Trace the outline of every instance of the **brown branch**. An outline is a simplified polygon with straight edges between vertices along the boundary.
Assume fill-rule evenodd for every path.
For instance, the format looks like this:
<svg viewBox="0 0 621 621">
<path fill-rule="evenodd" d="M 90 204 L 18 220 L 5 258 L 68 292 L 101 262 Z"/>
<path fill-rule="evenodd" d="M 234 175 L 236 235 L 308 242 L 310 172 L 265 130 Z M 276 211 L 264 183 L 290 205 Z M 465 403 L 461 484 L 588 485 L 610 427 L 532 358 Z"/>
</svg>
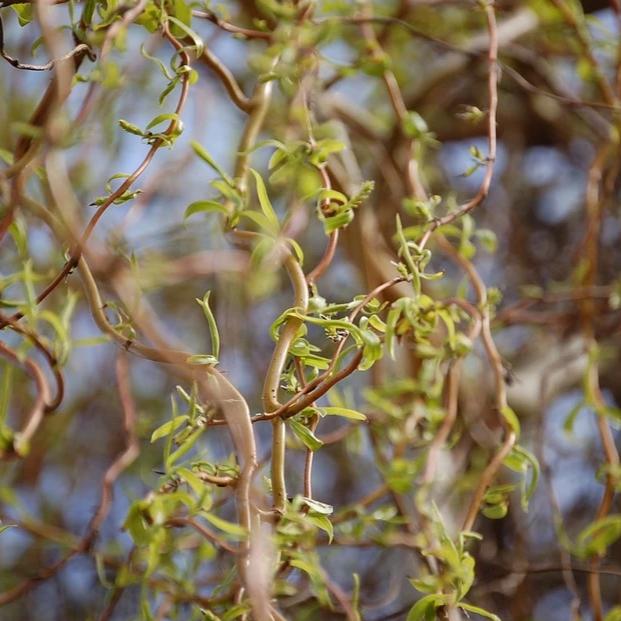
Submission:
<svg viewBox="0 0 621 621">
<path fill-rule="evenodd" d="M 552 518 L 557 536 L 560 540 L 559 550 L 560 558 L 563 569 L 563 579 L 568 590 L 572 595 L 572 621 L 580 621 L 580 595 L 575 576 L 573 572 L 570 552 L 563 543 L 563 538 L 567 539 L 562 511 L 559 502 L 552 480 L 552 470 L 545 454 L 544 443 L 546 436 L 546 420 L 545 413 L 549 405 L 552 394 L 549 388 L 553 373 L 561 373 L 574 358 L 576 354 L 572 354 L 555 361 L 541 376 L 539 395 L 541 406 L 541 414 L 539 418 L 535 435 L 535 454 L 540 466 L 543 480 L 547 493 L 552 514 Z"/>
<path fill-rule="evenodd" d="M 481 314 L 481 337 L 495 381 L 495 399 L 499 425 L 505 431 L 505 437 L 499 449 L 480 477 L 465 517 L 462 529 L 468 531 L 473 527 L 486 491 L 493 481 L 505 458 L 510 452 L 517 439 L 516 431 L 512 429 L 504 415 L 504 411 L 508 408 L 504 370 L 502 359 L 496 347 L 491 331 L 490 311 L 488 306 L 487 291 L 483 281 L 471 262 L 458 253 L 440 232 L 436 232 L 435 238 L 444 253 L 465 272 L 476 294 L 478 307 Z"/>
<path fill-rule="evenodd" d="M 230 33 L 243 36 L 248 39 L 254 39 L 271 40 L 272 36 L 271 32 L 266 32 L 237 26 L 218 17 L 213 11 L 206 9 L 201 10 L 193 9 L 192 14 L 193 16 L 205 19 L 211 22 L 219 28 Z"/>
<path fill-rule="evenodd" d="M 208 527 L 192 518 L 179 516 L 179 517 L 170 518 L 166 522 L 167 525 L 173 527 L 184 527 L 188 526 L 192 528 L 202 535 L 207 540 L 216 544 L 220 548 L 230 553 L 235 555 L 239 554 L 239 551 L 231 546 Z"/>
<path fill-rule="evenodd" d="M 445 404 L 446 414 L 438 431 L 429 446 L 423 478 L 423 483 L 428 484 L 432 483 L 437 466 L 437 455 L 449 437 L 457 418 L 459 390 L 461 376 L 462 358 L 451 362 L 447 377 L 447 384 L 445 390 Z M 464 300 L 457 298 L 446 302 L 457 305 L 466 311 L 472 318 L 473 324 L 467 337 L 473 341 L 478 337 L 481 327 L 481 315 L 479 310 Z"/>
<path fill-rule="evenodd" d="M 254 474 L 257 468 L 256 445 L 247 402 L 231 382 L 218 370 L 212 366 L 193 366 L 187 362 L 191 354 L 171 348 L 163 337 L 148 325 L 142 324 L 152 341 L 160 346 L 155 348 L 146 346 L 136 341 L 128 339 L 109 324 L 103 311 L 103 306 L 96 283 L 85 259 L 81 257 L 79 267 L 85 287 L 85 291 L 93 317 L 98 327 L 126 349 L 152 360 L 174 365 L 174 370 L 186 380 L 198 383 L 201 397 L 219 409 L 230 432 L 240 468 L 240 473 L 235 486 L 238 517 L 240 524 L 250 535 L 243 543 L 238 558 L 238 568 L 243 584 L 247 584 L 251 568 L 250 555 L 253 536 L 260 524 L 256 509 L 251 502 L 251 490 Z M 134 291 L 128 292 L 126 279 L 122 285 L 117 284 L 117 289 L 122 299 L 136 295 Z"/>
<path fill-rule="evenodd" d="M 310 273 L 306 275 L 306 280 L 309 286 L 312 286 L 325 272 L 329 267 L 333 260 L 339 240 L 339 229 L 335 229 L 329 236 L 327 245 L 323 255 L 318 264 L 312 269 Z M 320 165 L 318 169 L 323 181 L 324 189 L 332 189 L 331 180 L 325 165 Z M 321 209 L 329 209 L 331 200 L 327 199 L 322 202 Z M 314 141 L 311 134 L 311 145 Z"/>
<path fill-rule="evenodd" d="M 33 576 L 22 581 L 15 586 L 0 594 L 0 606 L 3 606 L 18 599 L 44 581 L 47 580 L 56 574 L 72 559 L 82 551 L 77 549 L 72 551 L 54 563 L 40 570 Z"/>
<path fill-rule="evenodd" d="M 4 42 L 4 29 L 2 20 L 0 16 L 0 56 L 6 60 L 9 64 L 18 69 L 32 71 L 50 71 L 58 64 L 71 59 L 79 55 L 88 55 L 92 57 L 92 50 L 87 44 L 81 43 L 62 56 L 51 60 L 43 65 L 39 65 L 24 63 L 11 56 L 5 51 Z"/>
<path fill-rule="evenodd" d="M 75 244 L 69 258 L 63 267 L 50 283 L 37 295 L 36 302 L 40 303 L 48 297 L 78 265 L 85 245 L 97 224 L 109 207 L 132 186 L 135 181 L 144 173 L 160 148 L 166 144 L 166 138 L 173 136 L 180 122 L 174 118 L 163 133 L 165 137 L 155 139 L 147 154 L 138 167 L 124 181 L 116 191 L 112 192 L 98 208 L 88 222 L 79 240 Z M 189 90 L 189 73 L 184 73 L 182 79 L 182 87 L 175 110 L 177 116 L 181 113 L 186 103 Z M 182 66 L 189 66 L 190 59 L 180 42 L 171 35 L 166 26 L 164 26 L 164 35 L 180 54 Z M 18 312 L 11 316 L 11 320 L 17 321 L 24 317 L 23 312 Z M 0 330 L 8 324 L 0 320 Z"/>
<path fill-rule="evenodd" d="M 200 60 L 216 74 L 225 88 L 232 102 L 242 111 L 248 113 L 253 109 L 253 101 L 246 96 L 231 72 L 213 52 L 207 48 L 205 48 Z"/>
<path fill-rule="evenodd" d="M 382 79 L 392 107 L 399 124 L 400 131 L 403 136 L 408 114 L 408 110 L 396 77 L 393 71 L 387 68 L 382 73 Z M 415 140 L 405 135 L 406 141 L 406 151 L 408 155 L 408 159 L 405 169 L 405 178 L 408 195 L 415 198 L 423 200 L 426 198 L 426 191 L 420 177 L 419 166 L 414 154 Z M 369 20 L 372 16 L 370 12 L 372 7 L 370 3 L 364 5 L 365 12 L 361 15 L 360 28 L 370 50 L 371 56 L 379 63 L 383 63 L 385 54 L 377 38 Z"/>
<path fill-rule="evenodd" d="M 596 57 L 592 49 L 588 36 L 588 31 L 584 25 L 578 22 L 575 13 L 567 4 L 564 0 L 551 0 L 551 3 L 558 9 L 566 23 L 573 29 L 584 56 L 591 66 L 596 83 L 606 103 L 612 106 L 616 105 L 616 97 L 600 66 L 599 62 Z"/>
<path fill-rule="evenodd" d="M 620 460 L 619 455 L 611 429 L 607 419 L 606 407 L 599 384 L 599 375 L 596 362 L 592 360 L 589 365 L 586 378 L 587 388 L 593 400 L 592 406 L 594 407 L 598 431 L 604 452 L 605 460 L 608 469 L 606 473 L 604 491 L 594 519 L 599 520 L 603 519 L 610 513 L 617 487 L 617 479 L 613 470 L 619 466 Z M 591 561 L 591 567 L 593 571 L 589 576 L 588 585 L 589 598 L 591 602 L 592 610 L 595 621 L 603 621 L 604 613 L 598 568 L 601 562 L 600 556 L 594 556 Z"/>
<path fill-rule="evenodd" d="M 34 0 L 2 0 L 0 3 L 0 8 L 11 6 L 17 4 L 32 4 Z M 66 4 L 69 0 L 52 0 L 47 4 L 53 5 Z"/>
<path fill-rule="evenodd" d="M 50 392 L 48 383 L 44 373 L 36 362 L 29 358 L 22 360 L 16 351 L 0 341 L 0 355 L 6 358 L 15 364 L 23 367 L 35 382 L 36 390 L 36 396 L 28 415 L 26 423 L 20 432 L 15 433 L 9 453 L 0 451 L 0 458 L 5 458 L 11 456 L 22 456 L 28 452 L 29 446 L 44 417 L 46 406 L 50 401 Z"/>
<path fill-rule="evenodd" d="M 264 410 L 267 414 L 277 411 L 282 407 L 278 399 L 278 389 L 289 350 L 303 322 L 299 317 L 290 316 L 281 329 L 266 372 L 262 393 L 262 402 Z M 272 434 L 272 482 L 274 502 L 274 506 L 279 512 L 284 512 L 286 507 L 285 454 L 286 426 L 283 419 L 278 416 L 272 416 L 273 423 Z M 290 252 L 284 263 L 294 290 L 294 306 L 302 315 L 306 312 L 308 305 L 308 287 L 301 266 L 295 257 Z"/>
<path fill-rule="evenodd" d="M 252 418 L 252 422 L 256 422 L 265 420 L 269 420 L 275 416 L 280 416 L 292 411 L 295 407 L 295 414 L 305 408 L 297 409 L 296 404 L 304 397 L 330 379 L 346 342 L 346 338 L 340 341 L 340 342 L 326 370 L 316 378 L 307 384 L 277 410 L 268 415 L 264 414 L 257 415 Z M 351 323 L 371 299 L 375 297 L 385 290 L 394 286 L 407 280 L 405 277 L 397 277 L 379 285 L 370 292 L 365 297 L 354 309 L 347 318 Z M 213 419 L 207 424 L 215 426 L 226 424 L 224 420 Z M 359 352 L 360 356 L 360 360 L 363 352 Z M 327 390 L 320 394 L 324 395 Z"/>
<path fill-rule="evenodd" d="M 45 405 L 45 413 L 50 413 L 56 410 L 62 401 L 64 396 L 64 381 L 62 373 L 59 368 L 56 357 L 49 348 L 34 331 L 26 326 L 22 326 L 14 320 L 0 312 L 0 322 L 4 323 L 16 332 L 28 338 L 43 355 L 46 359 L 54 376 L 56 387 L 56 396 Z"/>
<path fill-rule="evenodd" d="M 114 484 L 123 471 L 127 469 L 139 455 L 139 444 L 136 432 L 136 410 L 129 382 L 129 367 L 126 352 L 120 351 L 117 357 L 116 368 L 116 374 L 117 386 L 122 408 L 124 420 L 123 422 L 126 447 L 124 451 L 116 458 L 106 471 L 102 482 L 100 503 L 89 524 L 85 538 L 87 548 L 91 545 L 97 535 L 101 525 L 110 511 L 113 494 L 113 488 Z"/>
<path fill-rule="evenodd" d="M 496 121 L 498 102 L 498 34 L 494 8 L 492 3 L 485 3 L 485 9 L 489 38 L 488 61 L 488 153 L 485 160 L 485 175 L 475 196 L 465 203 L 459 206 L 457 210 L 440 218 L 435 219 L 421 239 L 420 246 L 424 247 L 432 234 L 437 228 L 451 223 L 473 210 L 486 199 L 490 188 L 493 175 L 497 148 Z"/>
</svg>

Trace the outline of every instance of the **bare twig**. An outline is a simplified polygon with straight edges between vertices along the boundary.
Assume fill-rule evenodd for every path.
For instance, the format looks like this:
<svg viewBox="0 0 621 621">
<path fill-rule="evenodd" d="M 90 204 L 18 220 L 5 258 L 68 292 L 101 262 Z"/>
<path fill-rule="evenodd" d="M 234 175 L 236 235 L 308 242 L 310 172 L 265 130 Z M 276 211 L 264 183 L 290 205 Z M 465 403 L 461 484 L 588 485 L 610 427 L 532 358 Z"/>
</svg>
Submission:
<svg viewBox="0 0 621 621">
<path fill-rule="evenodd" d="M 81 43 L 76 46 L 69 52 L 42 65 L 38 65 L 20 62 L 19 60 L 11 56 L 5 51 L 4 42 L 4 29 L 1 17 L 0 20 L 0 55 L 10 64 L 14 67 L 21 70 L 36 71 L 50 71 L 58 64 L 71 59 L 79 55 L 92 54 L 91 48 L 86 43 Z"/>
<path fill-rule="evenodd" d="M 127 469 L 139 455 L 139 445 L 136 433 L 136 410 L 129 383 L 129 366 L 126 352 L 120 351 L 117 357 L 116 370 L 116 377 L 119 395 L 123 412 L 125 441 L 126 446 L 124 450 L 113 462 L 106 471 L 102 482 L 100 503 L 90 522 L 87 532 L 86 538 L 90 544 L 96 536 L 111 507 L 114 484 L 123 471 Z"/>
</svg>

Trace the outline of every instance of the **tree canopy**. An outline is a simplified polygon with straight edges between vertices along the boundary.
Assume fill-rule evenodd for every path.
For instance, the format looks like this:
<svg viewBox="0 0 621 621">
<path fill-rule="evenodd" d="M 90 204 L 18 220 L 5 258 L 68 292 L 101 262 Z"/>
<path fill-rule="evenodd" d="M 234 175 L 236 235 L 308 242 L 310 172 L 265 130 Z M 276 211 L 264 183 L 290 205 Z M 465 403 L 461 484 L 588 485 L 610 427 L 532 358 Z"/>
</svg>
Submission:
<svg viewBox="0 0 621 621">
<path fill-rule="evenodd" d="M 0 618 L 20 620 L 321 620 L 464 619 L 620 621 L 621 515 L 619 465 L 621 269 L 619 209 L 621 118 L 621 6 L 617 0 L 228 0 L 0 0 L 0 492 Z"/>
</svg>

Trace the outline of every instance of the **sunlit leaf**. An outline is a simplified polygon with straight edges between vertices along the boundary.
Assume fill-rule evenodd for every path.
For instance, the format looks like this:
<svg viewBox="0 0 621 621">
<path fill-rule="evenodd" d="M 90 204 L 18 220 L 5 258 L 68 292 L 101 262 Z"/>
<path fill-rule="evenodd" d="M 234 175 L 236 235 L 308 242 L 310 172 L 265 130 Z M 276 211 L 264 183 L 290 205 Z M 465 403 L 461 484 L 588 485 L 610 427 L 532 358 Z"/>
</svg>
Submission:
<svg viewBox="0 0 621 621">
<path fill-rule="evenodd" d="M 150 441 L 152 443 L 156 441 L 161 438 L 165 437 L 172 433 L 182 425 L 185 421 L 189 420 L 189 416 L 185 415 L 181 415 L 176 417 L 165 423 L 152 432 Z"/>
<path fill-rule="evenodd" d="M 288 421 L 290 427 L 298 438 L 306 447 L 312 451 L 316 451 L 323 446 L 323 442 L 318 438 L 315 435 L 312 431 L 301 422 L 293 418 Z"/>
<path fill-rule="evenodd" d="M 357 411 L 348 408 L 332 406 L 324 406 L 320 408 L 322 412 L 328 415 L 333 415 L 351 419 L 351 420 L 366 421 L 367 417 L 363 414 Z"/>
</svg>

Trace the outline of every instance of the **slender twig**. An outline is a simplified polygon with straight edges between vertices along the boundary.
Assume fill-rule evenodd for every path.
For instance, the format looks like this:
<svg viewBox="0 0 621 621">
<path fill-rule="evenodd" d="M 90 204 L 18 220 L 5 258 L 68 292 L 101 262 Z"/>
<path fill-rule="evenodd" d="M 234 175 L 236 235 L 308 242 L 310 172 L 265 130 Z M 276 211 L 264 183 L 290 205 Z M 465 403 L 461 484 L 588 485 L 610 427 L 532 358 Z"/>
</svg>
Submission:
<svg viewBox="0 0 621 621">
<path fill-rule="evenodd" d="M 566 23 L 571 27 L 582 50 L 582 54 L 591 66 L 595 82 L 604 99 L 607 104 L 612 106 L 616 104 L 616 98 L 614 92 L 605 76 L 603 71 L 589 41 L 588 30 L 585 24 L 578 21 L 576 13 L 567 4 L 564 0 L 550 0 L 553 5 L 558 9 Z"/>
<path fill-rule="evenodd" d="M 128 176 L 118 188 L 108 196 L 95 212 L 88 222 L 79 240 L 75 244 L 69 258 L 63 267 L 50 283 L 37 295 L 36 302 L 40 303 L 50 295 L 78 265 L 84 246 L 92 234 L 98 222 L 110 206 L 131 187 L 134 183 L 146 170 L 160 148 L 166 144 L 166 138 L 173 136 L 178 127 L 180 121 L 174 118 L 163 133 L 165 137 L 155 139 L 146 156 L 132 174 Z M 179 115 L 184 108 L 189 90 L 189 73 L 184 73 L 182 79 L 182 86 L 178 101 L 174 112 Z M 165 35 L 180 54 L 183 65 L 189 65 L 189 57 L 180 43 L 165 28 Z M 11 316 L 11 320 L 20 320 L 23 316 L 23 312 L 18 312 Z M 0 329 L 6 326 L 6 323 L 0 320 Z"/>
<path fill-rule="evenodd" d="M 116 380 L 123 413 L 123 423 L 126 448 L 113 462 L 106 471 L 102 482 L 100 503 L 90 522 L 86 536 L 90 544 L 94 539 L 110 510 L 113 496 L 113 486 L 123 471 L 127 469 L 139 455 L 139 445 L 136 433 L 136 410 L 129 383 L 129 366 L 126 352 L 120 351 L 117 357 L 116 368 Z"/>
<path fill-rule="evenodd" d="M 198 382 L 203 396 L 219 408 L 230 431 L 240 465 L 240 473 L 235 486 L 239 522 L 251 536 L 258 525 L 258 516 L 250 501 L 252 480 L 257 467 L 256 446 L 247 403 L 237 389 L 214 367 L 201 367 L 202 374 L 186 362 L 193 354 L 168 347 L 149 347 L 122 334 L 110 324 L 105 315 L 103 303 L 95 280 L 85 258 L 81 255 L 77 264 L 83 281 L 85 294 L 94 320 L 97 326 L 124 349 L 156 362 L 171 364 L 186 380 Z M 247 581 L 248 559 L 250 548 L 250 538 L 244 542 L 238 558 L 238 565 L 242 581 Z M 58 222 L 44 207 L 37 205 L 37 213 L 43 218 L 57 236 L 63 232 L 58 230 Z M 34 206 L 37 202 L 30 200 L 29 205 Z M 155 340 L 161 342 L 161 337 Z"/>
<path fill-rule="evenodd" d="M 540 465 L 543 480 L 549 500 L 556 532 L 560 542 L 559 551 L 561 563 L 564 569 L 562 575 L 568 590 L 572 595 L 572 621 L 580 621 L 580 594 L 572 566 L 571 555 L 564 542 L 569 540 L 565 531 L 564 519 L 552 479 L 552 470 L 546 457 L 544 443 L 547 434 L 545 413 L 549 404 L 552 395 L 549 386 L 553 374 L 563 372 L 568 364 L 574 359 L 576 354 L 572 354 L 554 362 L 542 375 L 539 392 L 539 396 L 541 404 L 541 411 L 535 436 L 535 453 Z"/>
<path fill-rule="evenodd" d="M 304 320 L 294 316 L 290 316 L 281 329 L 265 377 L 262 394 L 262 399 L 264 411 L 269 414 L 278 410 L 281 406 L 277 396 L 281 377 L 289 350 Z M 280 416 L 273 416 L 272 461 L 272 485 L 275 509 L 284 513 L 287 501 L 285 478 L 285 443 L 286 429 L 284 421 Z M 305 314 L 308 304 L 308 286 L 299 262 L 293 255 L 289 254 L 285 260 L 284 264 L 294 289 L 294 306 L 300 313 Z"/>
<path fill-rule="evenodd" d="M 266 32 L 242 27 L 235 25 L 220 18 L 212 11 L 205 9 L 201 10 L 197 9 L 192 9 L 192 15 L 194 16 L 205 19 L 211 22 L 219 28 L 225 31 L 242 36 L 248 39 L 257 39 L 270 40 L 272 36 L 271 32 Z"/>
<path fill-rule="evenodd" d="M 249 113 L 252 109 L 253 105 L 252 101 L 246 96 L 231 72 L 213 52 L 206 47 L 200 59 L 200 60 L 216 74 L 225 88 L 232 102 L 240 109 L 244 112 Z"/>
<path fill-rule="evenodd" d="M 492 3 L 486 3 L 485 8 L 489 37 L 488 64 L 488 108 L 487 112 L 488 124 L 488 151 L 485 161 L 485 172 L 484 177 L 475 196 L 460 206 L 454 211 L 433 221 L 420 241 L 420 246 L 425 247 L 433 231 L 440 227 L 451 223 L 473 210 L 485 200 L 489 192 L 494 171 L 494 167 L 496 159 L 497 141 L 496 131 L 498 99 L 498 34 L 494 8 Z"/>
<path fill-rule="evenodd" d="M 433 480 L 437 466 L 437 456 L 449 436 L 457 418 L 459 386 L 461 376 L 462 358 L 452 362 L 448 371 L 445 392 L 446 414 L 439 429 L 429 447 L 422 482 L 429 485 Z M 457 298 L 449 301 L 463 309 L 471 316 L 473 322 L 468 337 L 472 342 L 478 337 L 481 327 L 481 319 L 479 310 L 464 300 Z"/>
<path fill-rule="evenodd" d="M 594 335 L 594 323 L 595 313 L 593 300 L 587 298 L 580 303 L 582 330 L 589 349 L 589 363 L 586 371 L 585 382 L 586 399 L 595 411 L 596 421 L 607 469 L 603 494 L 595 516 L 596 521 L 603 519 L 610 513 L 617 486 L 614 471 L 619 466 L 619 454 L 608 422 L 606 405 L 600 388 L 598 362 L 596 357 L 597 345 Z M 599 248 L 603 214 L 602 182 L 604 171 L 613 147 L 613 143 L 604 143 L 597 152 L 589 170 L 585 198 L 585 206 L 587 225 L 580 249 L 584 264 L 581 283 L 588 288 L 596 284 L 600 250 Z M 594 572 L 588 578 L 588 590 L 594 621 L 604 621 L 604 612 L 599 575 Z M 591 560 L 591 567 L 596 571 L 601 561 L 600 555 L 594 555 Z M 554 0 L 555 5 L 562 9 L 564 2 Z"/>
<path fill-rule="evenodd" d="M 317 265 L 307 274 L 306 279 L 309 286 L 312 286 L 328 269 L 334 258 L 339 238 L 339 229 L 335 229 L 328 237 L 328 242 L 323 255 Z M 332 187 L 331 180 L 325 165 L 318 167 L 324 185 L 324 189 L 330 190 Z M 325 200 L 319 208 L 329 208 L 330 204 L 330 200 Z M 311 135 L 311 142 L 313 141 Z"/>
<path fill-rule="evenodd" d="M 416 141 L 412 138 L 405 135 L 406 149 L 408 159 L 405 169 L 405 178 L 408 194 L 412 197 L 423 200 L 426 198 L 426 192 L 420 177 L 419 166 L 414 152 Z M 392 107 L 403 134 L 408 114 L 408 109 L 394 73 L 391 69 L 387 68 L 382 73 L 382 79 Z M 372 16 L 371 12 L 372 6 L 369 2 L 364 5 L 365 12 L 361 15 L 362 19 L 359 23 L 364 37 L 375 60 L 379 63 L 383 62 L 384 53 L 369 20 Z"/>
<path fill-rule="evenodd" d="M 147 0 L 138 0 L 135 6 L 123 12 L 122 16 L 119 20 L 113 21 L 106 31 L 99 53 L 99 64 L 103 63 L 113 48 L 113 44 L 115 39 L 122 30 L 127 27 L 139 17 L 147 5 Z M 93 80 L 90 84 L 79 111 L 75 119 L 75 125 L 81 125 L 87 118 L 94 105 L 94 97 L 98 90 L 102 88 L 102 82 Z"/>
<path fill-rule="evenodd" d="M 13 330 L 29 339 L 42 354 L 46 359 L 54 376 L 56 385 L 56 394 L 45 407 L 45 412 L 50 413 L 56 410 L 62 402 L 64 395 L 64 380 L 55 355 L 36 332 L 28 327 L 21 324 L 0 312 L 0 321 L 9 326 Z"/>
<path fill-rule="evenodd" d="M 237 554 L 238 550 L 231 546 L 207 526 L 190 517 L 186 517 L 178 516 L 167 520 L 166 525 L 173 527 L 180 527 L 189 526 L 198 532 L 206 539 L 216 544 L 216 546 L 232 554 Z"/>
<path fill-rule="evenodd" d="M 92 54 L 91 48 L 86 43 L 80 43 L 71 50 L 62 56 L 51 60 L 43 65 L 38 65 L 20 62 L 19 60 L 11 56 L 5 51 L 4 42 L 4 30 L 2 20 L 0 17 L 0 56 L 6 60 L 10 64 L 14 67 L 21 70 L 36 71 L 50 71 L 58 64 L 74 58 L 76 56 L 86 54 Z"/>
<path fill-rule="evenodd" d="M 440 232 L 436 232 L 435 237 L 441 248 L 449 257 L 453 261 L 464 270 L 476 294 L 478 307 L 481 314 L 481 337 L 494 378 L 495 390 L 494 392 L 499 425 L 505 432 L 504 440 L 498 450 L 481 475 L 468 508 L 463 524 L 463 530 L 470 531 L 473 527 L 486 491 L 491 484 L 503 462 L 512 449 L 517 439 L 517 435 L 508 422 L 504 413 L 508 406 L 503 362 L 495 344 L 491 331 L 491 323 L 487 297 L 487 291 L 480 276 L 470 261 L 459 254 Z"/>
<path fill-rule="evenodd" d="M 27 421 L 23 428 L 20 432 L 16 433 L 12 443 L 11 449 L 16 455 L 20 456 L 28 452 L 31 440 L 38 429 L 43 419 L 46 406 L 50 401 L 50 392 L 48 383 L 45 375 L 38 364 L 28 357 L 22 361 L 17 352 L 7 345 L 0 341 L 0 355 L 6 358 L 15 364 L 23 366 L 27 373 L 31 376 L 35 383 L 36 389 L 36 396 L 29 413 L 27 417 Z M 6 453 L 0 453 L 0 457 L 7 457 Z"/>
</svg>

